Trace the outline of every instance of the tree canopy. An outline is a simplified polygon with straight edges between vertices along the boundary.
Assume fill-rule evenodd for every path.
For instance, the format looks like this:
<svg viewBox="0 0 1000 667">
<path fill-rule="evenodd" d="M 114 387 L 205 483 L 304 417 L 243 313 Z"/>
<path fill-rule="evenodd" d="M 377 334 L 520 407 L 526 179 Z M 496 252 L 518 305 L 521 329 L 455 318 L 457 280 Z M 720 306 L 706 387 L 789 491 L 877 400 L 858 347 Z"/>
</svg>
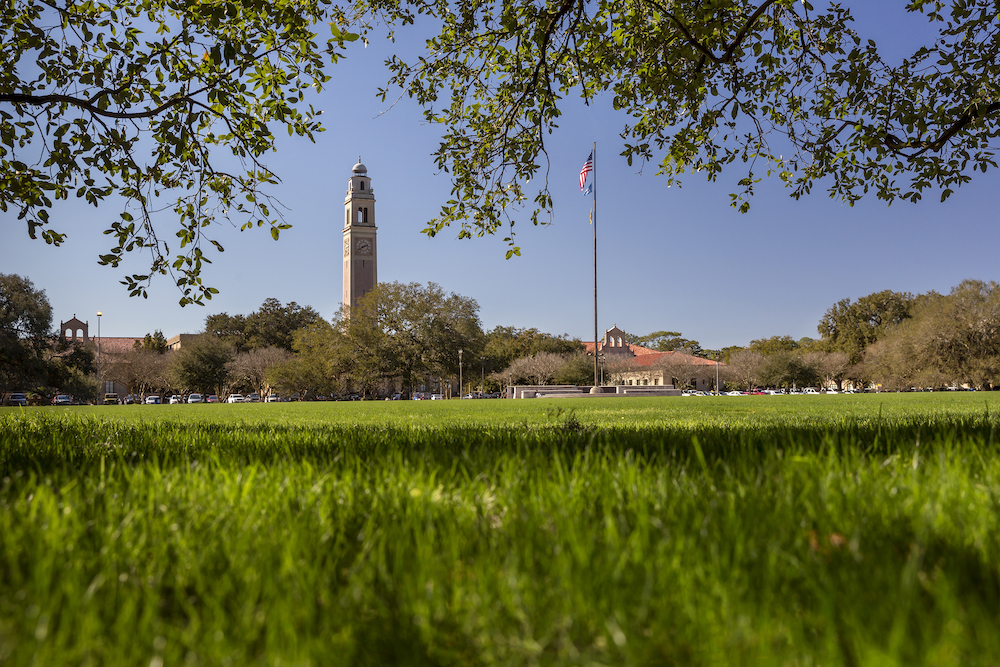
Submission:
<svg viewBox="0 0 1000 667">
<path fill-rule="evenodd" d="M 66 0 L 12 0 L 0 14 L 0 162 L 0 212 L 13 208 L 26 223 L 29 235 L 59 246 L 67 236 L 66 226 L 49 215 L 57 201 L 76 197 L 96 206 L 115 196 L 119 212 L 110 216 L 107 231 L 114 245 L 99 262 L 117 267 L 131 250 L 147 250 L 152 257 L 148 272 L 129 275 L 122 281 L 134 295 L 144 295 L 151 276 L 170 273 L 181 291 L 180 304 L 201 303 L 218 290 L 202 283 L 206 244 L 224 250 L 210 235 L 212 221 L 228 218 L 243 229 L 267 226 L 275 239 L 289 225 L 280 217 L 266 189 L 279 179 L 261 158 L 274 149 L 276 128 L 308 138 L 322 130 L 312 106 L 305 102 L 329 80 L 323 67 L 339 58 L 346 43 L 358 37 L 342 30 L 343 16 L 329 1 L 249 0 L 174 2 L 163 0 L 101 0 L 95 3 Z M 318 27 L 332 32 L 324 43 L 317 40 Z M 164 227 L 159 218 L 172 218 L 176 227 Z"/>
<path fill-rule="evenodd" d="M 0 394 L 11 389 L 22 389 L 30 385 L 43 383 L 45 376 L 45 365 L 44 354 L 50 345 L 52 309 L 44 290 L 37 290 L 29 279 L 13 274 L 0 274 Z"/>
<path fill-rule="evenodd" d="M 866 348 L 883 336 L 891 329 L 909 317 L 913 298 L 911 294 L 884 290 L 863 297 L 853 302 L 849 299 L 844 299 L 831 306 L 824 315 L 817 328 L 824 341 L 829 342 L 833 349 L 847 353 L 852 364 L 862 360 Z"/>
<path fill-rule="evenodd" d="M 556 127 L 570 96 L 590 104 L 605 95 L 622 117 L 623 154 L 631 163 L 654 161 L 670 185 L 687 172 L 700 172 L 713 181 L 729 166 L 739 169 L 732 205 L 746 211 L 756 182 L 765 174 L 778 176 L 796 198 L 820 186 L 850 204 L 871 191 L 880 199 L 918 201 L 929 188 L 939 188 L 942 200 L 971 178 L 971 172 L 993 167 L 1000 109 L 1000 18 L 990 0 L 912 0 L 899 8 L 926 17 L 930 34 L 926 42 L 898 62 L 887 62 L 876 42 L 860 37 L 849 9 L 837 3 L 779 0 L 367 0 L 358 6 L 384 12 L 397 22 L 413 21 L 418 14 L 431 16 L 441 28 L 417 60 L 390 59 L 391 87 L 398 86 L 424 107 L 426 120 L 443 126 L 443 137 L 434 155 L 438 167 L 452 176 L 452 197 L 424 230 L 431 236 L 455 223 L 462 237 L 495 233 L 526 208 L 533 223 L 544 222 L 553 205 L 549 191 L 546 138 Z M 511 236 L 508 256 L 518 251 Z"/>
<path fill-rule="evenodd" d="M 310 306 L 301 306 L 293 301 L 283 305 L 276 298 L 267 298 L 258 310 L 247 316 L 241 315 L 230 316 L 227 312 L 210 315 L 206 318 L 205 331 L 229 343 L 238 351 L 275 347 L 290 351 L 293 347 L 293 338 L 296 331 L 313 325 L 323 320 L 318 312 Z"/>
</svg>

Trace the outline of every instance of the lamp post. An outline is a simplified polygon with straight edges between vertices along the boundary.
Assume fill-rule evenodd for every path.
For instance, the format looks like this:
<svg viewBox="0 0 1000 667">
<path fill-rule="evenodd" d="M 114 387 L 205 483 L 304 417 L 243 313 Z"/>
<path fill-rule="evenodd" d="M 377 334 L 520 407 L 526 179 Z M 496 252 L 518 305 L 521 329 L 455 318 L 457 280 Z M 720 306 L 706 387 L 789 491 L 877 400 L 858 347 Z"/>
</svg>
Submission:
<svg viewBox="0 0 1000 667">
<path fill-rule="evenodd" d="M 716 366 L 716 395 L 721 395 L 719 384 L 719 365 L 721 357 L 721 350 L 717 353 Z"/>
<path fill-rule="evenodd" d="M 98 396 L 100 404 L 103 404 L 104 389 L 101 371 L 101 322 L 102 312 L 97 310 L 98 326 L 98 370 L 99 392 Z"/>
<path fill-rule="evenodd" d="M 459 386 L 460 392 L 460 400 L 462 396 L 462 392 L 464 392 L 462 372 L 463 361 L 463 349 L 460 348 L 458 351 L 459 358 L 460 374 L 460 382 Z"/>
<path fill-rule="evenodd" d="M 481 382 L 480 393 L 482 397 L 484 390 L 484 367 L 485 359 L 482 355 L 480 358 L 481 362 Z"/>
<path fill-rule="evenodd" d="M 604 376 L 605 356 L 603 352 L 598 354 L 598 360 L 600 364 L 600 377 L 601 385 L 604 386 Z"/>
</svg>

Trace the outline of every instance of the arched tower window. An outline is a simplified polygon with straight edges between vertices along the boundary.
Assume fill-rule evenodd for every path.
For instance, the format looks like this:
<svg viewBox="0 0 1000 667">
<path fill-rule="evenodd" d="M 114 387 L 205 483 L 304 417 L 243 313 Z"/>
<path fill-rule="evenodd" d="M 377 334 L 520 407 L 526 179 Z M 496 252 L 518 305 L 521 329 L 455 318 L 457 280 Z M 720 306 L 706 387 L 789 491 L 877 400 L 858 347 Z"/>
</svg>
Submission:
<svg viewBox="0 0 1000 667">
<path fill-rule="evenodd" d="M 364 181 L 361 181 L 360 184 L 360 190 L 365 190 L 365 185 Z"/>
<path fill-rule="evenodd" d="M 368 210 L 366 206 L 364 209 L 363 207 L 363 222 L 366 223 L 368 222 Z"/>
</svg>

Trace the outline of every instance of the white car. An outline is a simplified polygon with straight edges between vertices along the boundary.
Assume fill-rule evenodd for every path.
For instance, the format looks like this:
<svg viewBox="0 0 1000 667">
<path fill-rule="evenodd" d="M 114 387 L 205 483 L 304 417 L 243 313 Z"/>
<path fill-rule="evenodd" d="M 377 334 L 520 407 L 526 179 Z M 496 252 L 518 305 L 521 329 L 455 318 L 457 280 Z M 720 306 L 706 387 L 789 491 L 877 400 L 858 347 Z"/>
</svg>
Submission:
<svg viewBox="0 0 1000 667">
<path fill-rule="evenodd" d="M 187 403 L 191 404 L 198 403 L 203 403 L 204 401 L 203 395 L 199 393 L 193 393 L 188 396 Z"/>
<path fill-rule="evenodd" d="M 182 397 L 179 395 L 172 395 L 169 399 L 169 404 L 180 404 L 184 402 Z"/>
<path fill-rule="evenodd" d="M 227 403 L 244 403 L 244 398 L 242 394 L 232 394 L 227 398 Z"/>
<path fill-rule="evenodd" d="M 153 395 L 146 397 L 145 401 L 144 401 L 146 405 L 157 405 L 161 404 L 161 397 L 157 395 Z"/>
<path fill-rule="evenodd" d="M 430 398 L 432 400 L 444 400 L 444 398 L 442 394 L 432 394 Z"/>
<path fill-rule="evenodd" d="M 816 389 L 812 387 L 807 387 L 803 389 L 802 393 L 805 395 L 820 395 L 820 392 Z"/>
<path fill-rule="evenodd" d="M 281 400 L 279 396 L 275 394 L 271 394 L 266 397 L 265 402 L 280 402 Z"/>
</svg>

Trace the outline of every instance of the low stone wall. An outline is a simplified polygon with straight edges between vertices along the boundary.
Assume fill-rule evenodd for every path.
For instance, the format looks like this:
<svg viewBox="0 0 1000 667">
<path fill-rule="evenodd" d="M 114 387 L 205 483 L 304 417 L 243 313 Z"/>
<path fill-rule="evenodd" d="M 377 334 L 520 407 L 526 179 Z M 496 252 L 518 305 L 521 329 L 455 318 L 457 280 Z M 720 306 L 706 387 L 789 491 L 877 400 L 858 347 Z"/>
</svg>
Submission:
<svg viewBox="0 0 1000 667">
<path fill-rule="evenodd" d="M 507 398 L 563 398 L 572 397 L 577 398 L 594 397 L 659 396 L 679 396 L 683 393 L 671 385 L 659 385 L 637 386 L 622 385 L 616 386 L 601 386 L 598 393 L 591 393 L 592 386 L 558 385 L 521 385 L 508 388 Z"/>
</svg>

